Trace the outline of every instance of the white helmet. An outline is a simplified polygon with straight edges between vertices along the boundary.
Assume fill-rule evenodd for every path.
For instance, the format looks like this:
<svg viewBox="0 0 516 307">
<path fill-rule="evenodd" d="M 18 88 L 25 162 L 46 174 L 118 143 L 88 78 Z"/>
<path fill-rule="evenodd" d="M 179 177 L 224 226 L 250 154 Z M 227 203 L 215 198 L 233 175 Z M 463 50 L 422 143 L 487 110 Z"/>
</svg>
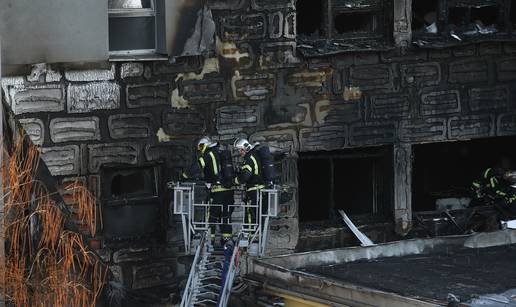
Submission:
<svg viewBox="0 0 516 307">
<path fill-rule="evenodd" d="M 209 147 L 215 147 L 217 144 L 217 142 L 213 142 L 210 137 L 206 136 L 204 136 L 198 141 L 197 145 L 197 149 L 202 152 L 203 152 Z"/>
<path fill-rule="evenodd" d="M 243 138 L 237 138 L 234 143 L 233 146 L 238 150 L 243 150 L 246 152 L 248 152 L 254 148 L 254 146 L 249 143 L 247 139 Z"/>
</svg>

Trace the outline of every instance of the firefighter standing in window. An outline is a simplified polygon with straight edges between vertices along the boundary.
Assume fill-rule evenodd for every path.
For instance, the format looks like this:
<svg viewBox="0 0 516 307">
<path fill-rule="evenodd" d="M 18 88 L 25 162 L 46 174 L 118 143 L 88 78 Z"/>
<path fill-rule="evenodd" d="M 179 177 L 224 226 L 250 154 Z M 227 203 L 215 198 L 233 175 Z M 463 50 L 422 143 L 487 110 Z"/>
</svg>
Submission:
<svg viewBox="0 0 516 307">
<path fill-rule="evenodd" d="M 239 138 L 234 141 L 234 146 L 244 160 L 241 168 L 235 180 L 235 184 L 246 184 L 246 196 L 245 202 L 253 206 L 257 206 L 258 194 L 258 190 L 273 184 L 272 183 L 274 168 L 268 146 L 256 144 L 251 145 L 247 139 Z M 248 208 L 245 219 L 247 223 L 251 224 L 258 223 L 257 210 L 256 208 Z M 262 214 L 265 214 L 268 208 L 268 201 L 265 197 L 262 201 Z"/>
<path fill-rule="evenodd" d="M 202 170 L 203 177 L 209 189 L 209 198 L 211 204 L 222 205 L 222 211 L 220 206 L 210 207 L 207 220 L 211 223 L 221 223 L 222 240 L 221 245 L 224 245 L 232 236 L 231 220 L 229 207 L 234 204 L 234 190 L 232 186 L 233 177 L 233 166 L 231 161 L 225 161 L 223 157 L 227 157 L 227 151 L 221 149 L 218 142 L 213 142 L 209 137 L 205 136 L 200 139 L 197 144 L 197 150 L 199 154 L 199 158 L 190 169 L 187 173 L 183 171 L 181 175 L 183 179 L 188 179 L 194 174 L 198 173 Z M 216 225 L 210 225 L 212 243 L 214 243 L 216 232 Z"/>
</svg>

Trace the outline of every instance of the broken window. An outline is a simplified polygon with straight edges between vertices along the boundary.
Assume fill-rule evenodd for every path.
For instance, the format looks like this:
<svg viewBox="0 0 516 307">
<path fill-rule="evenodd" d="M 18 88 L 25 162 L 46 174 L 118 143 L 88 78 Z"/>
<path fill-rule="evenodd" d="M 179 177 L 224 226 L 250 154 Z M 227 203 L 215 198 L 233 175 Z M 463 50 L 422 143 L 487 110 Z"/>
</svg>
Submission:
<svg viewBox="0 0 516 307">
<path fill-rule="evenodd" d="M 469 19 L 468 15 L 469 11 L 467 8 L 461 7 L 453 7 L 448 9 L 448 24 L 453 25 L 456 27 L 460 27 L 461 26 L 466 25 L 469 20 Z"/>
<path fill-rule="evenodd" d="M 510 18 L 510 23 L 512 26 L 512 30 L 515 31 L 516 31 L 516 0 L 512 0 L 510 6 L 511 4 L 510 10 L 510 14 L 509 12 Z"/>
<path fill-rule="evenodd" d="M 331 207 L 331 194 L 332 183 L 331 185 L 332 170 L 330 160 L 326 158 L 305 158 L 300 156 L 298 163 L 299 183 L 299 208 L 303 208 L 299 212 L 299 217 L 301 222 L 308 221 L 315 221 L 328 220 L 329 218 Z M 316 173 L 320 174 L 318 176 L 308 175 Z"/>
<path fill-rule="evenodd" d="M 412 30 L 415 32 L 434 33 L 438 32 L 437 22 L 438 6 L 438 0 L 413 0 L 412 5 Z"/>
<path fill-rule="evenodd" d="M 304 56 L 342 52 L 362 50 L 366 48 L 372 50 L 384 50 L 392 35 L 392 0 L 366 0 L 362 1 L 348 0 L 296 0 L 296 14 L 298 48 Z"/>
<path fill-rule="evenodd" d="M 378 28 L 377 15 L 371 12 L 362 12 L 352 13 L 348 12 L 346 13 L 339 13 L 335 15 L 334 20 L 334 28 L 338 34 L 343 34 L 375 32 Z"/>
<path fill-rule="evenodd" d="M 498 13 L 499 7 L 497 6 L 486 6 L 482 7 L 475 7 L 471 8 L 471 13 L 470 20 L 475 23 L 478 24 L 486 26 L 498 24 Z"/>
<path fill-rule="evenodd" d="M 431 211 L 439 209 L 437 203 L 445 201 L 458 204 L 467 203 L 472 196 L 471 183 L 480 177 L 487 168 L 500 167 L 506 169 L 514 169 L 516 165 L 516 137 L 497 137 L 470 141 L 414 145 L 413 183 L 413 211 Z"/>
<path fill-rule="evenodd" d="M 388 146 L 374 149 L 350 150 L 323 152 L 300 153 L 298 163 L 299 217 L 301 222 L 308 222 L 330 220 L 340 220 L 337 210 L 341 209 L 350 215 L 369 215 L 388 216 L 390 213 L 392 193 L 392 163 Z M 315 172 L 319 176 L 312 176 Z"/>
<path fill-rule="evenodd" d="M 158 186 L 158 181 L 159 175 L 158 168 L 154 166 L 138 167 L 132 167 L 123 165 L 119 167 L 109 167 L 102 170 L 102 190 L 101 194 L 102 202 L 103 234 L 107 239 L 131 239 L 145 237 L 160 237 L 162 226 L 165 222 L 163 218 L 166 214 L 166 209 L 160 205 L 160 200 Z"/>
<path fill-rule="evenodd" d="M 484 28 L 488 26 L 494 26 L 498 24 L 498 13 L 499 7 L 495 5 L 485 5 L 487 6 L 473 7 L 450 7 L 448 11 L 448 24 L 456 27 L 460 27 L 464 26 L 473 25 L 478 26 Z"/>
<path fill-rule="evenodd" d="M 124 195 L 137 194 L 144 192 L 144 183 L 145 185 L 144 177 L 142 173 L 133 173 L 125 175 L 123 174 L 118 174 L 112 179 L 111 190 L 112 196 L 119 197 Z"/>
<path fill-rule="evenodd" d="M 501 39 L 512 40 L 514 37 L 508 34 L 511 30 L 512 20 L 512 14 L 511 1 L 500 0 L 488 0 L 484 1 L 474 0 L 438 0 L 440 1 L 413 0 L 412 5 L 413 22 L 412 27 L 414 40 L 412 41 L 419 46 L 426 46 L 437 45 L 441 47 L 448 45 L 455 45 L 464 41 L 474 41 L 494 39 L 500 40 Z M 428 33 L 441 33 L 442 35 L 433 37 L 426 35 Z"/>
<path fill-rule="evenodd" d="M 495 3 L 490 3 L 483 5 L 479 5 L 475 3 L 468 5 L 461 2 L 453 4 L 453 2 L 448 6 L 447 25 L 451 37 L 459 41 L 473 37 L 497 33 L 503 25 L 500 21 L 499 10 L 501 6 Z"/>
<path fill-rule="evenodd" d="M 111 195 L 111 198 L 115 199 L 120 198 L 126 198 L 146 196 L 153 196 L 157 194 L 154 177 L 154 173 L 152 168 L 145 168 L 139 169 L 129 168 L 131 169 L 110 170 L 106 172 L 105 180 L 109 183 L 105 185 L 106 193 L 105 195 Z"/>
<path fill-rule="evenodd" d="M 298 0 L 296 4 L 297 16 L 296 15 L 297 25 L 297 34 L 309 37 L 320 37 L 324 35 L 323 26 L 323 0 Z"/>
<path fill-rule="evenodd" d="M 491 138 L 468 141 L 426 144 L 414 145 L 413 184 L 412 204 L 414 220 L 414 233 L 434 236 L 456 234 L 463 234 L 469 230 L 480 231 L 491 231 L 499 228 L 499 216 L 504 213 L 484 199 L 476 199 L 472 183 L 479 180 L 488 168 L 507 170 L 513 170 L 516 166 L 516 136 Z"/>
</svg>

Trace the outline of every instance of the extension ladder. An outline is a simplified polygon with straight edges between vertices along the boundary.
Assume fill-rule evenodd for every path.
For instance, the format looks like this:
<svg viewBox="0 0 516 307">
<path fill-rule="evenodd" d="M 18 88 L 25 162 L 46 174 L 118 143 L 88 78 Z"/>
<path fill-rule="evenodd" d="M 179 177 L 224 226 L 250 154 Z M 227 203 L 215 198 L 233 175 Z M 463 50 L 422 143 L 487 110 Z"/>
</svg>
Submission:
<svg viewBox="0 0 516 307">
<path fill-rule="evenodd" d="M 237 204 L 232 207 L 243 209 L 244 213 L 251 209 L 257 213 L 255 221 L 245 221 L 244 217 L 239 221 L 221 221 L 217 223 L 209 222 L 207 215 L 211 207 L 218 207 L 222 211 L 222 204 L 196 203 L 196 183 L 168 183 L 169 188 L 174 190 L 174 213 L 181 216 L 185 249 L 185 254 L 191 254 L 195 249 L 195 255 L 182 299 L 180 307 L 201 306 L 215 306 L 226 307 L 228 303 L 235 277 L 239 274 L 240 254 L 247 253 L 251 255 L 260 256 L 264 254 L 266 245 L 270 218 L 278 216 L 278 188 L 259 190 L 255 206 L 244 203 Z M 222 251 L 213 248 L 210 238 L 210 226 L 219 225 L 230 223 L 234 229 L 239 229 L 236 235 L 236 242 L 232 245 L 227 244 Z M 268 206 L 262 212 L 262 207 L 266 198 Z"/>
</svg>

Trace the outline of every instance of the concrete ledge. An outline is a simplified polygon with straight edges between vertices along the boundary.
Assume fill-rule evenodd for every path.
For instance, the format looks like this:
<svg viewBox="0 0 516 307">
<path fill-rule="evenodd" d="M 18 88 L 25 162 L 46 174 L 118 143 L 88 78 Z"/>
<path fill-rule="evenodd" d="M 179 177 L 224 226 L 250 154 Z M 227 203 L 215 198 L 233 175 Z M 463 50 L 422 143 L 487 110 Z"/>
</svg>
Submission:
<svg viewBox="0 0 516 307">
<path fill-rule="evenodd" d="M 516 243 L 516 230 L 507 229 L 499 231 L 486 233 L 478 233 L 470 235 L 450 236 L 425 239 L 412 239 L 379 244 L 367 247 L 350 247 L 337 249 L 307 252 L 283 255 L 258 259 L 254 259 L 254 263 L 265 264 L 271 264 L 288 269 L 293 269 L 310 266 L 327 265 L 336 264 L 366 259 L 372 259 L 384 257 L 397 257 L 418 254 L 422 254 L 439 251 L 451 247 L 459 247 L 478 248 L 511 244 Z"/>
<path fill-rule="evenodd" d="M 301 268 L 315 266 L 325 266 L 361 260 L 388 257 L 399 257 L 440 252 L 457 248 L 480 248 L 512 244 L 516 243 L 516 230 L 505 230 L 494 232 L 460 236 L 453 236 L 425 239 L 415 239 L 393 242 L 366 247 L 352 247 L 339 249 L 292 254 L 258 259 L 251 259 L 248 268 L 248 278 L 260 282 L 267 288 L 272 287 L 278 291 L 286 291 L 312 297 L 320 301 L 351 306 L 435 306 L 446 304 L 446 302 L 409 297 L 356 285 L 345 281 L 337 280 L 298 270 Z"/>
</svg>

